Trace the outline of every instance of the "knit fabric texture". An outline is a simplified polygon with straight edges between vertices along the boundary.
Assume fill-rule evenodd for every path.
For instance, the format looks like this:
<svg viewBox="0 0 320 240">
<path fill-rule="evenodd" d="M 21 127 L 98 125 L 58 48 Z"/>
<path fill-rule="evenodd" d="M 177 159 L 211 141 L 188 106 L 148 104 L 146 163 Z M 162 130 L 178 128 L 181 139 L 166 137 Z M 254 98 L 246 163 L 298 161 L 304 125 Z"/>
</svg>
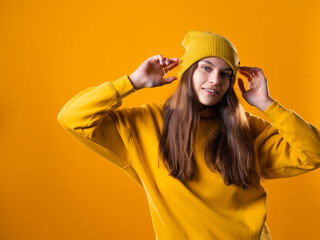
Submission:
<svg viewBox="0 0 320 240">
<path fill-rule="evenodd" d="M 233 75 L 235 80 L 239 64 L 240 64 L 236 48 L 228 39 L 218 34 L 207 31 L 198 31 L 190 30 L 186 35 L 182 42 L 182 45 L 185 49 L 185 53 L 181 58 L 178 67 L 178 74 L 180 79 L 183 73 L 187 70 L 196 62 L 202 59 L 208 57 L 218 57 L 224 60 L 229 64 L 233 71 Z"/>
</svg>

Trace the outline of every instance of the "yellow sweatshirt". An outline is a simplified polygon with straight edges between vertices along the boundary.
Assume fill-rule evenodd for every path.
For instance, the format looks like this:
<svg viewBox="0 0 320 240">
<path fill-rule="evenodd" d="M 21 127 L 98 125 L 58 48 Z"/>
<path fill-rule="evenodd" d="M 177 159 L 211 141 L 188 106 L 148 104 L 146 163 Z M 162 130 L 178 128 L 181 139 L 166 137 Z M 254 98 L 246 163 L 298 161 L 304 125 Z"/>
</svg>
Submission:
<svg viewBox="0 0 320 240">
<path fill-rule="evenodd" d="M 167 170 L 160 159 L 158 164 L 158 145 L 162 130 L 162 115 L 163 103 L 157 103 L 145 104 L 139 107 L 125 108 L 119 109 L 123 98 L 136 91 L 126 74 L 113 82 L 105 82 L 95 87 L 88 88 L 79 93 L 66 103 L 58 115 L 58 122 L 73 136 L 85 145 L 126 172 L 136 183 L 143 187 L 146 193 L 156 237 L 157 240 L 208 240 L 219 239 L 223 240 L 234 239 L 272 239 L 265 223 L 266 219 L 266 193 L 261 185 L 258 189 L 253 187 L 244 190 L 236 185 L 225 185 L 219 173 L 210 171 L 204 162 L 204 147 L 208 137 L 217 128 L 217 124 L 206 118 L 201 119 L 196 141 L 195 153 L 195 174 L 193 179 L 188 181 L 184 184 L 168 174 Z M 305 173 L 320 166 L 320 131 L 306 122 L 293 111 L 285 109 L 275 100 L 264 113 L 272 120 L 272 124 L 246 112 L 247 117 L 252 125 L 252 130 L 260 175 L 265 179 L 289 177 Z"/>
</svg>

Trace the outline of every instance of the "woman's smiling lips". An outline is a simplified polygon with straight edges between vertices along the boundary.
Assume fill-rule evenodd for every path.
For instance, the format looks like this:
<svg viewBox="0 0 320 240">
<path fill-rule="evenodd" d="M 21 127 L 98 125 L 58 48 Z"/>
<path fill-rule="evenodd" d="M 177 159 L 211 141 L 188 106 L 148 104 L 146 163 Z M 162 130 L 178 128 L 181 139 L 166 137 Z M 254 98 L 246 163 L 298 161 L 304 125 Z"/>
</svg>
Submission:
<svg viewBox="0 0 320 240">
<path fill-rule="evenodd" d="M 217 95 L 215 94 L 220 93 L 216 90 L 218 89 L 210 88 L 201 88 L 205 90 L 207 94 L 212 95 Z"/>
</svg>

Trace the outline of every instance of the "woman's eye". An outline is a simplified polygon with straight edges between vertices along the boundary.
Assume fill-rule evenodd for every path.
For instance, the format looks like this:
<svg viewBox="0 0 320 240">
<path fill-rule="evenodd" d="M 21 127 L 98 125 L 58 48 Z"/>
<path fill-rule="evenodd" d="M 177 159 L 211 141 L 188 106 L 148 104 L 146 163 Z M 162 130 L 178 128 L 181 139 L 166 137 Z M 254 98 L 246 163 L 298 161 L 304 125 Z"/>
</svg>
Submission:
<svg viewBox="0 0 320 240">
<path fill-rule="evenodd" d="M 210 67 L 204 66 L 203 65 L 203 69 L 207 71 L 208 70 L 210 70 Z"/>
<path fill-rule="evenodd" d="M 224 72 L 220 74 L 224 77 L 229 77 L 231 76 L 227 73 Z"/>
<path fill-rule="evenodd" d="M 221 76 L 225 78 L 230 78 L 231 75 L 229 73 L 225 72 L 221 72 Z M 211 70 L 211 68 L 207 66 L 202 66 L 202 67 L 205 71 L 210 72 Z"/>
</svg>

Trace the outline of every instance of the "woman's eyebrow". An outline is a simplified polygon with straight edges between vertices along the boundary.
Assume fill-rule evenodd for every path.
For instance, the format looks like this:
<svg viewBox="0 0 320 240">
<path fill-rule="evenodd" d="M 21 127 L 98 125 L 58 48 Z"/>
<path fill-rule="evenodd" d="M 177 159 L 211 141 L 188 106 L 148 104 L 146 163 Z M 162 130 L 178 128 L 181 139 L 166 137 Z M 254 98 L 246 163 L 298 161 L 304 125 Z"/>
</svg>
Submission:
<svg viewBox="0 0 320 240">
<path fill-rule="evenodd" d="M 214 67 L 216 67 L 214 64 L 207 60 L 202 60 L 199 62 L 205 62 L 213 66 Z M 232 68 L 225 68 L 227 69 L 223 69 L 222 71 L 232 71 Z"/>
</svg>

